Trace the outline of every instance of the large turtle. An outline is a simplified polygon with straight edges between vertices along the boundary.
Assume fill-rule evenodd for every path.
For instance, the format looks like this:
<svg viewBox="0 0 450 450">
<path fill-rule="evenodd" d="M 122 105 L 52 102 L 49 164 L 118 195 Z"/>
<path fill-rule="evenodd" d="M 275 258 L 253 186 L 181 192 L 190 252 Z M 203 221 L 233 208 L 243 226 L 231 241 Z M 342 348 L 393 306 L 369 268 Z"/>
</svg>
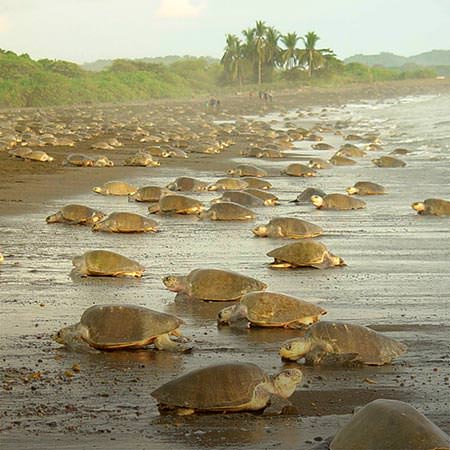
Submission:
<svg viewBox="0 0 450 450">
<path fill-rule="evenodd" d="M 323 229 L 315 224 L 300 219 L 288 217 L 274 217 L 266 224 L 257 226 L 252 230 L 255 235 L 261 237 L 299 239 L 316 237 L 323 234 Z"/>
<path fill-rule="evenodd" d="M 247 183 L 248 185 L 247 189 L 252 189 L 267 190 L 272 188 L 272 184 L 268 181 L 260 178 L 254 177 L 242 177 L 241 179 Z"/>
<path fill-rule="evenodd" d="M 366 207 L 366 203 L 362 200 L 355 198 L 351 197 L 348 195 L 337 193 L 333 193 L 327 195 L 323 197 L 316 195 L 311 196 L 311 201 L 316 208 L 321 209 L 342 210 L 346 210 L 361 209 Z"/>
<path fill-rule="evenodd" d="M 137 190 L 137 188 L 125 182 L 121 181 L 112 181 L 104 183 L 102 187 L 93 187 L 92 191 L 104 195 L 126 196 L 134 194 Z"/>
<path fill-rule="evenodd" d="M 397 158 L 390 156 L 380 156 L 382 157 L 376 159 L 372 159 L 372 161 L 377 167 L 386 168 L 397 168 L 406 166 L 406 162 L 403 161 Z"/>
<path fill-rule="evenodd" d="M 269 192 L 263 191 L 265 190 L 250 188 L 248 188 L 243 191 L 257 197 L 264 201 L 265 206 L 275 206 L 279 204 L 280 204 L 279 198 L 275 195 Z"/>
<path fill-rule="evenodd" d="M 240 299 L 246 292 L 266 290 L 267 285 L 259 280 L 246 276 L 236 272 L 219 269 L 195 269 L 185 276 L 170 275 L 163 278 L 163 283 L 169 290 L 187 295 L 189 297 L 209 301 L 232 301 Z"/>
<path fill-rule="evenodd" d="M 186 415 L 198 412 L 230 412 L 263 410 L 269 403 L 272 396 L 280 397 L 285 400 L 291 396 L 302 379 L 302 372 L 297 369 L 285 369 L 275 376 L 271 377 L 256 365 L 251 363 L 237 362 L 229 362 L 196 369 L 161 386 L 150 394 L 157 400 L 160 412 L 172 412 L 179 415 Z"/>
<path fill-rule="evenodd" d="M 282 246 L 267 253 L 267 256 L 274 258 L 274 262 L 269 265 L 274 268 L 287 268 L 310 267 L 321 269 L 336 266 L 342 266 L 346 265 L 343 259 L 330 253 L 325 245 L 317 241 L 307 239 Z"/>
<path fill-rule="evenodd" d="M 28 160 L 43 162 L 50 162 L 54 161 L 54 157 L 53 157 L 49 155 L 44 151 L 40 150 L 33 150 L 29 153 L 26 153 L 23 157 L 23 159 Z"/>
<path fill-rule="evenodd" d="M 83 205 L 73 204 L 63 206 L 58 212 L 47 217 L 46 220 L 47 223 L 59 223 L 87 225 L 91 225 L 97 222 L 103 218 L 106 215 L 100 211 L 91 208 Z"/>
<path fill-rule="evenodd" d="M 321 158 L 311 158 L 308 163 L 308 167 L 315 169 L 327 169 L 332 167 L 332 164 L 331 164 L 327 161 Z"/>
<path fill-rule="evenodd" d="M 79 167 L 93 167 L 94 163 L 94 159 L 84 154 L 72 153 L 73 154 L 69 154 L 63 162 L 63 165 L 71 165 Z"/>
<path fill-rule="evenodd" d="M 319 142 L 315 144 L 312 144 L 311 147 L 316 150 L 329 150 L 334 148 L 333 145 L 323 142 Z"/>
<path fill-rule="evenodd" d="M 142 151 L 138 151 L 138 152 L 124 160 L 124 166 L 131 166 L 152 167 L 156 167 L 160 166 L 160 163 L 152 158 L 152 155 L 146 152 Z"/>
<path fill-rule="evenodd" d="M 96 305 L 85 310 L 78 323 L 61 329 L 54 338 L 59 343 L 73 348 L 77 348 L 86 344 L 98 350 L 116 350 L 141 348 L 153 344 L 159 350 L 184 351 L 188 349 L 181 344 L 171 340 L 170 336 L 180 336 L 179 327 L 185 322 L 173 315 L 155 311 L 141 306 L 131 305 Z"/>
<path fill-rule="evenodd" d="M 242 164 L 230 169 L 227 172 L 228 175 L 244 177 L 248 177 L 249 176 L 254 177 L 258 177 L 258 178 L 267 176 L 267 172 L 263 169 L 257 167 L 253 165 L 243 164 Z"/>
<path fill-rule="evenodd" d="M 342 146 L 336 153 L 336 155 L 340 156 L 353 158 L 354 157 L 362 157 L 366 155 L 365 151 L 355 146 L 349 147 Z"/>
<path fill-rule="evenodd" d="M 81 255 L 74 257 L 72 261 L 74 267 L 73 272 L 82 276 L 116 276 L 114 277 L 128 276 L 141 277 L 145 269 L 142 265 L 135 261 L 117 253 L 105 250 L 91 250 L 93 251 L 88 251 Z"/>
<path fill-rule="evenodd" d="M 191 215 L 201 213 L 205 208 L 202 202 L 193 198 L 180 194 L 170 194 L 161 197 L 158 203 L 156 203 L 148 207 L 149 213 L 154 214 L 154 213 L 165 214 L 172 214 Z"/>
<path fill-rule="evenodd" d="M 224 202 L 215 203 L 207 210 L 199 213 L 198 216 L 201 219 L 206 219 L 222 221 L 241 220 L 250 220 L 255 219 L 256 215 L 253 211 L 248 208 L 237 203 L 232 202 L 228 201 L 222 201 Z"/>
<path fill-rule="evenodd" d="M 425 200 L 422 202 L 416 202 L 411 205 L 412 208 L 418 212 L 418 214 L 425 215 L 450 216 L 450 201 L 441 199 L 430 198 Z"/>
<path fill-rule="evenodd" d="M 199 192 L 208 190 L 209 183 L 204 181 L 199 180 L 191 177 L 178 177 L 172 182 L 167 185 L 167 189 L 171 191 L 180 191 Z"/>
<path fill-rule="evenodd" d="M 238 178 L 223 178 L 218 180 L 214 183 L 209 185 L 208 188 L 209 191 L 224 190 L 239 190 L 244 189 L 248 187 L 248 183 Z"/>
<path fill-rule="evenodd" d="M 336 153 L 329 160 L 330 163 L 336 166 L 342 166 L 355 165 L 356 161 L 350 158 L 341 155 Z"/>
<path fill-rule="evenodd" d="M 384 399 L 376 399 L 358 410 L 346 425 L 335 435 L 329 446 L 329 450 L 450 450 L 450 436 L 443 431 L 411 405 L 398 400 Z"/>
<path fill-rule="evenodd" d="M 305 363 L 309 365 L 332 364 L 356 364 L 379 365 L 390 363 L 394 358 L 403 354 L 407 348 L 404 344 L 367 327 L 348 323 L 320 322 L 311 326 L 303 337 L 291 339 L 283 343 L 279 352 L 282 359 L 295 360 L 305 357 Z"/>
<path fill-rule="evenodd" d="M 254 195 L 244 191 L 225 191 L 220 198 L 214 199 L 210 202 L 213 204 L 221 202 L 231 202 L 239 204 L 243 206 L 250 207 L 260 207 L 265 205 L 265 202 L 261 198 L 254 196 Z"/>
<path fill-rule="evenodd" d="M 135 213 L 125 212 L 114 212 L 101 220 L 93 224 L 92 231 L 99 231 L 110 232 L 125 233 L 148 232 L 158 232 L 158 223 L 151 219 Z"/>
<path fill-rule="evenodd" d="M 290 176 L 303 177 L 311 177 L 316 176 L 316 171 L 306 165 L 299 163 L 293 163 L 289 165 L 286 168 L 281 171 L 281 174 L 285 174 Z"/>
<path fill-rule="evenodd" d="M 171 191 L 165 188 L 157 186 L 149 185 L 151 186 L 145 186 L 140 188 L 133 194 L 129 195 L 129 200 L 134 200 L 138 202 L 158 202 L 162 196 L 166 195 L 171 193 Z"/>
<path fill-rule="evenodd" d="M 357 194 L 358 195 L 381 195 L 386 193 L 385 188 L 381 185 L 373 182 L 363 181 L 358 181 L 354 186 L 346 188 L 346 190 L 349 195 Z"/>
<path fill-rule="evenodd" d="M 238 304 L 224 308 L 218 314 L 217 320 L 219 325 L 229 325 L 242 319 L 247 319 L 249 326 L 270 327 L 301 328 L 312 324 L 320 320 L 321 316 L 326 314 L 326 310 L 313 304 L 295 297 L 284 294 L 272 292 L 257 291 L 248 293 L 243 296 Z"/>
<path fill-rule="evenodd" d="M 299 194 L 298 195 L 295 200 L 293 200 L 290 202 L 302 204 L 311 202 L 311 198 L 313 195 L 317 195 L 322 197 L 326 197 L 326 193 L 322 190 L 318 188 L 312 187 L 308 187 Z"/>
</svg>

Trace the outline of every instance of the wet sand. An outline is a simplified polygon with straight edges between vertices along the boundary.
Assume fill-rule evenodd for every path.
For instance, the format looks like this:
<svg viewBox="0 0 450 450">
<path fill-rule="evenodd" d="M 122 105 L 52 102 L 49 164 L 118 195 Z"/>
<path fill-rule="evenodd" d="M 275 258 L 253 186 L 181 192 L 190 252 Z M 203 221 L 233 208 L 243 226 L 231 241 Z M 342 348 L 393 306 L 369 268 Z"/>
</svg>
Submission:
<svg viewBox="0 0 450 450">
<path fill-rule="evenodd" d="M 346 423 L 353 409 L 377 398 L 396 398 L 410 403 L 449 433 L 450 374 L 449 277 L 450 236 L 448 218 L 420 217 L 410 209 L 411 202 L 433 196 L 438 189 L 443 198 L 450 198 L 450 167 L 413 154 L 401 158 L 409 164 L 403 169 L 376 169 L 369 160 L 391 150 L 370 153 L 351 167 L 337 167 L 321 172 L 315 180 L 279 176 L 279 169 L 297 158 L 280 161 L 245 159 L 238 154 L 243 144 L 236 138 L 236 145 L 213 157 L 196 154 L 185 160 L 164 159 L 160 168 L 71 168 L 60 166 L 65 155 L 75 151 L 90 153 L 87 142 L 76 148 L 47 149 L 57 160 L 51 164 L 16 161 L 0 152 L 0 215 L 1 249 L 6 258 L 0 270 L 1 377 L 0 438 L 1 448 L 32 449 L 113 448 L 184 449 L 188 448 L 311 449 Z M 281 342 L 300 333 L 294 330 L 217 328 L 214 318 L 225 303 L 194 303 L 165 290 L 160 278 L 170 273 L 184 274 L 197 267 L 216 267 L 243 272 L 267 282 L 269 288 L 316 302 L 329 311 L 326 319 L 369 325 L 407 344 L 410 350 L 390 366 L 356 368 L 303 368 L 304 380 L 291 399 L 301 414 L 294 416 L 270 417 L 248 414 L 179 417 L 159 416 L 150 392 L 163 383 L 188 370 L 216 362 L 242 360 L 254 362 L 272 373 L 296 363 L 283 364 L 276 353 Z M 264 167 L 283 205 L 273 208 L 257 208 L 258 219 L 243 224 L 202 221 L 189 217 L 157 217 L 162 233 L 141 235 L 97 234 L 84 227 L 45 224 L 45 217 L 67 203 L 81 202 L 106 211 L 123 210 L 145 213 L 147 204 L 128 203 L 124 198 L 99 196 L 90 192 L 91 187 L 112 179 L 124 179 L 140 185 L 153 184 L 164 185 L 178 176 L 187 175 L 211 181 L 224 175 L 224 170 L 239 161 Z M 95 303 L 134 303 L 177 314 L 187 322 L 182 331 L 196 347 L 191 354 L 170 354 L 150 349 L 130 352 L 94 353 L 72 353 L 58 346 L 49 337 L 63 325 L 76 322 L 83 310 Z M 286 242 L 252 237 L 251 228 L 275 215 L 289 215 L 314 222 L 326 229 L 322 241 L 349 264 L 346 268 L 325 270 L 269 270 L 266 252 Z M 395 83 L 363 89 L 322 90 L 275 96 L 274 104 L 266 106 L 253 99 L 237 97 L 223 100 L 223 109 L 232 114 L 257 114 L 318 106 L 336 106 L 350 101 L 425 93 L 436 93 L 449 86 L 435 80 L 421 83 Z M 318 211 L 311 206 L 288 203 L 306 186 L 317 185 L 329 192 L 339 192 L 359 179 L 369 179 L 387 186 L 388 195 L 368 198 L 366 210 L 344 212 Z M 141 262 L 147 269 L 142 279 L 70 279 L 71 257 L 94 247 L 115 250 Z M 334 152 L 313 152 L 308 141 L 299 142 L 297 153 L 327 158 Z M 178 102 L 158 103 L 154 105 L 129 105 L 138 112 L 149 107 L 162 112 Z M 115 161 L 122 161 L 134 145 L 107 154 Z M 304 118 L 308 124 L 327 120 L 326 113 Z M 323 133 L 326 142 L 343 143 L 333 133 Z M 218 195 L 209 193 L 196 196 L 206 201 Z M 201 111 L 205 103 L 193 101 L 188 103 Z"/>
</svg>

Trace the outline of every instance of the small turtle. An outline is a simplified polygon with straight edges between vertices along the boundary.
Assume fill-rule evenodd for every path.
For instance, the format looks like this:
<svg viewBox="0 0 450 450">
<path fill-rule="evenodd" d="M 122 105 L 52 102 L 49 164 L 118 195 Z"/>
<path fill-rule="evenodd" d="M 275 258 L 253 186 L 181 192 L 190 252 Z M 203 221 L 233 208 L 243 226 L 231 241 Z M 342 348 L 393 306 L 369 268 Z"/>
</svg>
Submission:
<svg viewBox="0 0 450 450">
<path fill-rule="evenodd" d="M 169 336 L 180 336 L 179 327 L 185 322 L 173 315 L 155 311 L 141 306 L 131 305 L 96 305 L 85 310 L 80 319 L 79 323 L 63 328 L 54 336 L 54 340 L 59 343 L 75 349 L 87 344 L 91 347 L 100 350 L 117 350 L 142 348 L 152 344 L 159 350 L 180 351 L 187 351 L 186 347 L 173 341 Z"/>
<path fill-rule="evenodd" d="M 54 160 L 54 157 L 50 156 L 45 152 L 41 150 L 34 150 L 29 153 L 26 153 L 23 157 L 23 159 L 28 160 L 43 162 L 50 162 Z"/>
<path fill-rule="evenodd" d="M 316 150 L 329 150 L 334 148 L 333 146 L 327 143 L 323 142 L 319 142 L 315 144 L 312 144 L 311 147 Z"/>
<path fill-rule="evenodd" d="M 73 153 L 69 154 L 63 162 L 63 165 L 70 165 L 80 167 L 93 167 L 94 163 L 94 160 L 90 157 L 86 156 L 85 154 Z"/>
<path fill-rule="evenodd" d="M 282 359 L 297 360 L 304 357 L 307 365 L 331 364 L 346 364 L 350 363 L 372 365 L 381 365 L 389 363 L 396 357 L 401 355 L 408 349 L 404 344 L 367 327 L 346 323 L 320 322 L 311 326 L 303 337 L 291 339 L 283 343 L 279 353 Z"/>
<path fill-rule="evenodd" d="M 57 213 L 51 215 L 46 218 L 46 223 L 61 223 L 86 225 L 90 225 L 94 224 L 103 218 L 106 215 L 100 211 L 91 208 L 83 205 L 73 204 L 69 204 L 60 209 Z"/>
<path fill-rule="evenodd" d="M 112 181 L 104 183 L 102 187 L 93 187 L 92 191 L 104 195 L 126 196 L 134 194 L 137 190 L 137 188 L 125 182 L 119 181 Z"/>
<path fill-rule="evenodd" d="M 214 199 L 210 202 L 213 204 L 221 202 L 231 202 L 239 204 L 243 206 L 250 207 L 261 207 L 265 205 L 264 201 L 262 199 L 251 194 L 243 191 L 225 191 L 220 198 Z"/>
<path fill-rule="evenodd" d="M 101 150 L 114 150 L 114 146 L 110 145 L 109 143 L 105 141 L 101 141 L 93 144 L 91 146 L 92 149 Z"/>
<path fill-rule="evenodd" d="M 256 213 L 249 209 L 237 203 L 227 201 L 222 202 L 211 205 L 208 210 L 202 212 L 198 215 L 200 219 L 206 219 L 223 221 L 238 220 L 251 220 L 256 217 Z"/>
<path fill-rule="evenodd" d="M 252 230 L 255 235 L 261 237 L 268 237 L 275 238 L 279 237 L 283 238 L 296 239 L 311 238 L 323 234 L 323 229 L 315 224 L 300 219 L 287 217 L 277 217 L 271 219 L 267 224 L 258 226 Z"/>
<path fill-rule="evenodd" d="M 346 425 L 338 431 L 329 446 L 330 450 L 445 450 L 450 449 L 450 437 L 414 407 L 402 401 L 389 399 L 376 399 L 358 410 Z"/>
<path fill-rule="evenodd" d="M 425 215 L 446 216 L 450 216 L 450 201 L 447 200 L 431 198 L 432 199 L 427 199 L 422 202 L 416 202 L 411 205 L 412 208 L 418 212 L 418 214 Z"/>
<path fill-rule="evenodd" d="M 200 213 L 204 211 L 205 207 L 202 202 L 187 196 L 179 194 L 170 194 L 161 197 L 158 203 L 152 205 L 148 207 L 148 211 L 152 214 L 156 213 L 163 214 L 172 214 L 191 215 Z"/>
<path fill-rule="evenodd" d="M 260 178 L 268 175 L 266 171 L 262 169 L 252 165 L 242 164 L 228 170 L 227 173 L 229 175 L 243 177 L 248 177 L 248 176 Z"/>
<path fill-rule="evenodd" d="M 363 141 L 363 137 L 359 135 L 353 134 L 349 134 L 344 137 L 345 140 L 350 141 Z"/>
<path fill-rule="evenodd" d="M 168 189 L 157 186 L 145 186 L 140 188 L 133 194 L 129 195 L 129 198 L 138 202 L 158 202 L 162 196 L 172 193 Z"/>
<path fill-rule="evenodd" d="M 397 148 L 390 152 L 390 154 L 399 155 L 406 155 L 410 153 L 411 153 L 411 151 L 407 149 L 403 148 Z"/>
<path fill-rule="evenodd" d="M 181 191 L 198 192 L 207 191 L 208 189 L 209 183 L 190 177 L 177 177 L 174 181 L 170 183 L 166 186 L 168 190 L 175 191 Z"/>
<path fill-rule="evenodd" d="M 126 276 L 141 277 L 145 269 L 144 267 L 137 262 L 117 253 L 105 250 L 92 250 L 73 258 L 72 262 L 74 266 L 73 272 L 82 276 L 113 276 L 117 277 Z"/>
<path fill-rule="evenodd" d="M 259 280 L 246 276 L 236 272 L 219 269 L 195 269 L 185 276 L 180 276 L 170 275 L 163 278 L 163 283 L 169 290 L 187 295 L 189 297 L 206 301 L 232 301 L 240 299 L 243 295 L 249 292 L 265 290 L 268 286 Z"/>
<path fill-rule="evenodd" d="M 388 156 L 381 156 L 380 158 L 374 159 L 372 161 L 377 167 L 386 168 L 394 168 L 403 167 L 407 164 L 403 161 L 394 157 Z"/>
<path fill-rule="evenodd" d="M 97 222 L 92 227 L 92 231 L 99 231 L 110 232 L 125 233 L 148 232 L 158 232 L 158 223 L 151 219 L 138 214 L 126 212 L 115 212 L 108 215 L 108 216 Z"/>
<path fill-rule="evenodd" d="M 281 174 L 285 174 L 290 176 L 305 177 L 311 177 L 316 176 L 316 172 L 312 169 L 306 165 L 298 163 L 293 163 L 289 165 L 286 168 L 281 171 Z"/>
<path fill-rule="evenodd" d="M 385 189 L 382 185 L 372 182 L 363 181 L 359 181 L 353 186 L 346 189 L 347 193 L 350 195 L 356 194 L 361 195 L 381 195 L 386 193 Z"/>
<path fill-rule="evenodd" d="M 316 169 L 327 169 L 332 167 L 332 164 L 325 160 L 320 158 L 313 158 L 309 161 L 308 166 L 308 167 Z"/>
<path fill-rule="evenodd" d="M 362 157 L 366 155 L 366 152 L 358 147 L 354 146 L 355 147 L 343 147 L 336 152 L 336 155 L 339 156 L 351 158 L 358 157 Z"/>
<path fill-rule="evenodd" d="M 302 379 L 302 372 L 297 369 L 285 369 L 275 376 L 269 376 L 255 364 L 239 362 L 229 362 L 196 369 L 161 386 L 150 394 L 157 400 L 160 412 L 172 412 L 178 415 L 188 415 L 197 412 L 228 412 L 255 411 L 265 409 L 273 396 L 286 399 L 291 396 Z"/>
<path fill-rule="evenodd" d="M 298 195 L 296 199 L 292 201 L 291 202 L 303 204 L 304 203 L 309 203 L 311 202 L 311 198 L 313 195 L 317 195 L 321 197 L 325 197 L 326 193 L 320 189 L 312 187 L 309 187 L 304 190 L 299 194 Z"/>
<path fill-rule="evenodd" d="M 365 208 L 367 204 L 362 200 L 351 197 L 348 195 L 337 193 L 333 193 L 327 195 L 323 197 L 316 195 L 311 196 L 311 201 L 316 208 L 321 209 L 344 210 L 349 210 Z"/>
<path fill-rule="evenodd" d="M 337 166 L 355 165 L 356 161 L 352 159 L 336 154 L 335 154 L 330 158 L 329 162 L 334 165 Z"/>
<path fill-rule="evenodd" d="M 246 192 L 250 194 L 259 198 L 264 201 L 265 206 L 275 206 L 279 204 L 279 198 L 275 195 L 271 193 L 267 192 L 263 190 L 251 188 L 247 188 L 242 192 Z"/>
<path fill-rule="evenodd" d="M 157 167 L 160 166 L 160 163 L 152 158 L 152 157 L 153 156 L 148 153 L 140 151 L 137 152 L 137 153 L 132 156 L 131 156 L 124 161 L 124 165 L 127 166 L 153 167 Z"/>
<path fill-rule="evenodd" d="M 233 178 L 223 178 L 218 180 L 214 183 L 209 185 L 208 188 L 209 191 L 224 190 L 240 190 L 248 188 L 248 183 L 241 179 Z"/>
<path fill-rule="evenodd" d="M 219 325 L 228 325 L 246 318 L 248 322 L 248 326 L 267 327 L 298 328 L 302 328 L 310 325 L 320 320 L 321 316 L 326 314 L 326 310 L 313 304 L 295 297 L 279 293 L 259 291 L 247 293 L 243 296 L 238 304 L 224 308 L 218 314 L 217 320 Z"/>
<path fill-rule="evenodd" d="M 325 245 L 319 242 L 308 239 L 300 241 L 282 246 L 267 253 L 267 256 L 274 258 L 274 262 L 270 264 L 270 267 L 277 268 L 287 268 L 310 267 L 321 269 L 336 266 L 346 266 L 344 260 L 340 257 L 330 253 Z"/>
<path fill-rule="evenodd" d="M 242 177 L 244 178 L 240 178 L 248 184 L 247 190 L 248 189 L 252 189 L 267 190 L 272 188 L 272 184 L 268 181 L 260 178 L 252 177 Z"/>
<path fill-rule="evenodd" d="M 114 162 L 104 155 L 101 155 L 95 159 L 94 164 L 93 162 L 94 167 L 112 167 L 114 166 Z"/>
<path fill-rule="evenodd" d="M 263 148 L 256 152 L 256 158 L 264 158 L 273 159 L 284 158 L 286 157 L 286 153 L 282 151 L 277 149 L 267 148 Z"/>
</svg>

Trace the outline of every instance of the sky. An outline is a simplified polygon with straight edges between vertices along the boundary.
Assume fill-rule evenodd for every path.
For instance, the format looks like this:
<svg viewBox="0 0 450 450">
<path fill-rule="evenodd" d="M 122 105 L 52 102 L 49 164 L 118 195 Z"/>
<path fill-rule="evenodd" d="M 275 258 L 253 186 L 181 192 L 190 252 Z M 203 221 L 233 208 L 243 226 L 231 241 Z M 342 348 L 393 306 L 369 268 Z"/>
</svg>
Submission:
<svg viewBox="0 0 450 450">
<path fill-rule="evenodd" d="M 18 53 L 27 53 L 33 58 L 61 59 L 81 63 L 102 59 L 151 57 L 171 55 L 185 55 L 221 57 L 225 46 L 225 35 L 229 33 L 241 36 L 242 30 L 254 26 L 256 20 L 261 20 L 274 27 L 282 33 L 295 32 L 301 36 L 312 30 L 320 37 L 318 48 L 332 48 L 340 59 L 359 53 L 374 54 L 385 51 L 408 56 L 436 49 L 450 49 L 450 0 L 0 0 L 0 48 Z"/>
</svg>

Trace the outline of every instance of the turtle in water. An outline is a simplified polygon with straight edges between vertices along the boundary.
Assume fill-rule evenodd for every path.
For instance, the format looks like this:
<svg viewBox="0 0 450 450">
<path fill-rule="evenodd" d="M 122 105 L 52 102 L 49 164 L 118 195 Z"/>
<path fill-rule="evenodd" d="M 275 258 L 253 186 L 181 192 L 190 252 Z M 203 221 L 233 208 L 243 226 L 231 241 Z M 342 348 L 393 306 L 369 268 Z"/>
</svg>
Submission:
<svg viewBox="0 0 450 450">
<path fill-rule="evenodd" d="M 74 224 L 87 225 L 91 225 L 97 222 L 103 218 L 106 215 L 100 211 L 91 208 L 83 205 L 73 204 L 63 206 L 58 212 L 47 217 L 46 220 L 47 223 L 64 223 L 74 225 Z"/>
<path fill-rule="evenodd" d="M 70 165 L 80 167 L 93 167 L 94 163 L 94 159 L 84 154 L 72 153 L 73 154 L 69 154 L 63 162 L 63 165 Z"/>
<path fill-rule="evenodd" d="M 119 277 L 126 276 L 141 277 L 145 269 L 142 265 L 135 261 L 117 253 L 105 250 L 91 250 L 93 251 L 88 251 L 81 255 L 74 257 L 72 261 L 74 268 L 73 273 L 83 276 L 110 276 Z"/>
<path fill-rule="evenodd" d="M 262 199 L 244 191 L 224 191 L 221 197 L 213 200 L 210 202 L 213 204 L 221 202 L 231 202 L 239 204 L 243 206 L 250 207 L 260 207 L 265 206 L 265 203 Z"/>
<path fill-rule="evenodd" d="M 281 171 L 281 174 L 285 174 L 290 176 L 303 177 L 311 177 L 316 176 L 316 171 L 306 165 L 298 163 L 293 163 L 289 165 L 286 168 Z"/>
<path fill-rule="evenodd" d="M 279 352 L 280 356 L 284 359 L 295 361 L 304 358 L 307 365 L 357 364 L 376 365 L 382 365 L 390 363 L 394 358 L 403 354 L 407 348 L 404 344 L 367 327 L 348 323 L 320 322 L 311 326 L 303 337 L 291 339 L 283 343 Z"/>
<path fill-rule="evenodd" d="M 240 320 L 245 319 L 249 326 L 266 327 L 297 328 L 302 328 L 310 325 L 318 321 L 327 311 L 311 303 L 289 295 L 272 292 L 257 291 L 248 293 L 243 296 L 238 304 L 224 308 L 218 314 L 217 320 L 219 325 L 229 325 Z"/>
<path fill-rule="evenodd" d="M 264 201 L 265 206 L 275 206 L 279 204 L 280 204 L 279 199 L 277 196 L 269 192 L 263 191 L 265 190 L 250 188 L 248 188 L 243 191 L 257 197 Z"/>
<path fill-rule="evenodd" d="M 431 198 L 432 199 L 427 199 L 422 202 L 416 202 L 411 205 L 412 208 L 418 212 L 418 214 L 425 215 L 446 216 L 450 216 L 450 201 L 447 200 Z"/>
<path fill-rule="evenodd" d="M 198 216 L 201 219 L 206 219 L 222 221 L 243 220 L 251 220 L 256 217 L 256 213 L 248 208 L 237 203 L 226 201 L 217 203 L 212 204 L 210 208 L 207 210 L 199 213 Z"/>
<path fill-rule="evenodd" d="M 224 190 L 240 190 L 248 188 L 248 183 L 238 178 L 223 178 L 218 180 L 214 183 L 209 185 L 208 188 L 209 191 Z"/>
<path fill-rule="evenodd" d="M 308 167 L 315 169 L 327 169 L 332 167 L 332 164 L 331 164 L 327 161 L 321 158 L 313 158 L 309 160 Z"/>
<path fill-rule="evenodd" d="M 317 241 L 306 239 L 300 241 L 282 246 L 267 253 L 267 256 L 274 258 L 274 262 L 270 264 L 270 267 L 277 268 L 288 268 L 311 267 L 323 269 L 335 266 L 346 266 L 344 260 L 340 257 L 330 253 L 325 245 Z"/>
<path fill-rule="evenodd" d="M 166 187 L 171 191 L 179 191 L 198 192 L 202 192 L 208 190 L 209 183 L 204 181 L 199 180 L 191 177 L 177 177 L 173 182 L 169 183 Z"/>
<path fill-rule="evenodd" d="M 356 183 L 352 187 L 348 187 L 346 190 L 349 195 L 357 194 L 358 195 L 381 195 L 386 193 L 385 189 L 382 185 L 372 182 L 364 181 L 360 181 Z"/>
<path fill-rule="evenodd" d="M 382 157 L 376 159 L 372 159 L 372 161 L 377 167 L 386 168 L 397 168 L 406 166 L 406 162 L 403 161 L 397 158 L 390 156 L 380 156 Z"/>
<path fill-rule="evenodd" d="M 287 399 L 291 396 L 302 379 L 302 372 L 298 369 L 285 369 L 275 376 L 270 376 L 255 364 L 240 362 L 227 362 L 196 369 L 161 386 L 150 394 L 158 401 L 158 408 L 160 412 L 170 412 L 180 415 L 187 415 L 199 412 L 233 412 L 262 410 L 268 406 L 273 396 Z"/>
<path fill-rule="evenodd" d="M 55 342 L 77 349 L 87 344 L 91 347 L 100 350 L 117 350 L 142 348 L 152 344 L 159 350 L 180 351 L 185 351 L 189 349 L 179 343 L 173 341 L 169 336 L 180 336 L 179 328 L 184 322 L 177 317 L 170 314 L 155 311 L 145 307 L 133 305 L 96 305 L 85 310 L 78 323 L 61 329 L 54 337 Z"/>
<path fill-rule="evenodd" d="M 288 217 L 274 217 L 266 224 L 257 226 L 252 230 L 255 235 L 259 237 L 284 238 L 295 239 L 312 238 L 323 234 L 323 229 L 315 224 L 300 219 Z"/>
<path fill-rule="evenodd" d="M 114 212 L 105 217 L 101 220 L 93 224 L 92 231 L 98 231 L 122 233 L 152 232 L 158 232 L 158 223 L 151 219 L 138 214 L 127 212 Z"/>
<path fill-rule="evenodd" d="M 124 166 L 130 166 L 151 167 L 156 167 L 160 166 L 160 163 L 152 158 L 152 155 L 146 152 L 138 151 L 138 152 L 124 160 Z"/>
<path fill-rule="evenodd" d="M 232 176 L 247 177 L 252 176 L 250 177 L 255 177 L 259 178 L 264 177 L 268 175 L 266 171 L 253 165 L 242 164 L 228 170 L 227 174 Z"/>
<path fill-rule="evenodd" d="M 242 177 L 241 179 L 247 183 L 248 185 L 247 189 L 252 189 L 267 190 L 272 188 L 272 184 L 268 181 L 260 178 L 254 177 Z"/>
<path fill-rule="evenodd" d="M 194 269 L 188 275 L 184 276 L 169 275 L 163 278 L 163 283 L 169 290 L 187 295 L 189 297 L 207 301 L 232 301 L 240 299 L 246 292 L 266 290 L 267 286 L 266 284 L 258 280 L 233 271 L 218 269 Z"/>
<path fill-rule="evenodd" d="M 293 200 L 290 202 L 302 204 L 309 203 L 311 202 L 311 198 L 313 195 L 317 195 L 322 197 L 326 197 L 326 193 L 322 190 L 318 188 L 313 187 L 309 187 L 304 190 L 299 194 L 298 195 L 295 200 Z"/>
<path fill-rule="evenodd" d="M 355 198 L 351 197 L 348 195 L 337 193 L 333 193 L 327 195 L 323 197 L 316 195 L 311 196 L 311 201 L 314 206 L 319 209 L 342 210 L 346 210 L 361 209 L 366 207 L 366 203 L 362 200 Z"/>
<path fill-rule="evenodd" d="M 386 399 L 376 399 L 358 410 L 344 427 L 338 431 L 329 445 L 329 450 L 450 450 L 450 436 L 443 431 L 416 409 L 407 403 L 398 400 Z"/>
<path fill-rule="evenodd" d="M 330 163 L 336 166 L 340 166 L 355 165 L 356 161 L 350 158 L 335 153 L 329 160 Z"/>
<path fill-rule="evenodd" d="M 158 202 L 162 196 L 173 193 L 171 191 L 165 188 L 157 186 L 151 186 L 145 186 L 140 188 L 133 194 L 129 195 L 129 200 L 134 200 L 138 202 Z"/>
<path fill-rule="evenodd" d="M 102 187 L 93 187 L 92 191 L 104 195 L 126 196 L 134 194 L 137 190 L 137 188 L 125 182 L 119 181 L 112 181 L 104 183 Z"/>
<path fill-rule="evenodd" d="M 187 196 L 179 194 L 170 194 L 161 197 L 158 203 L 156 203 L 148 207 L 148 211 L 152 214 L 156 213 L 163 214 L 172 214 L 191 215 L 201 213 L 205 208 L 202 202 Z"/>
</svg>

